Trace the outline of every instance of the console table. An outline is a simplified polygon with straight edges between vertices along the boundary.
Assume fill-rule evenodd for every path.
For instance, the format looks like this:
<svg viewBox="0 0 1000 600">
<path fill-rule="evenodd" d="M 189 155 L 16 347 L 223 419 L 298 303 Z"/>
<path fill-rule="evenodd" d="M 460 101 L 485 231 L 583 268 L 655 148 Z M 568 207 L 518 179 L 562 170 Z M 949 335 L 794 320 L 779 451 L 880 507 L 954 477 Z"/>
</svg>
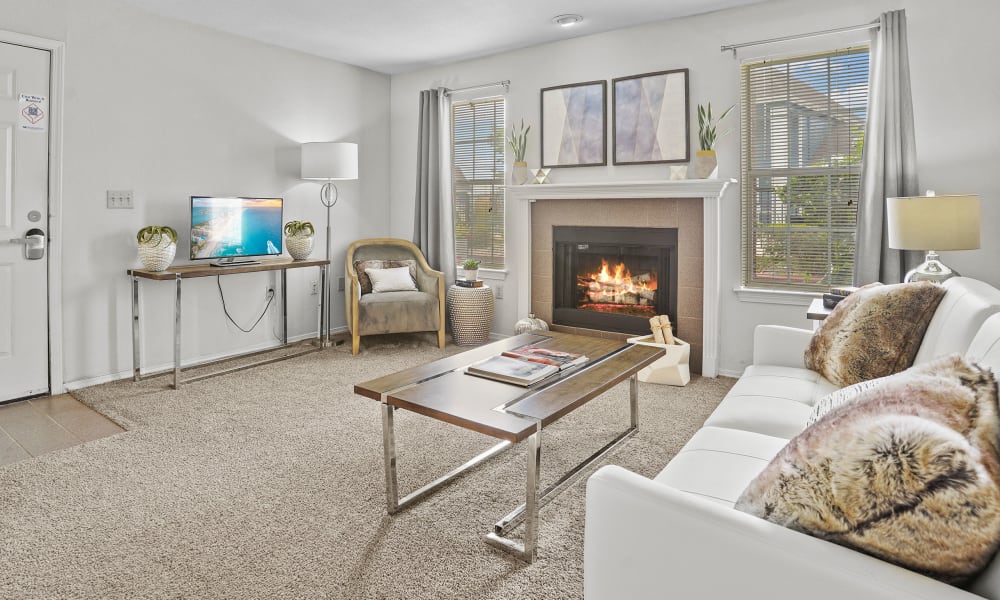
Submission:
<svg viewBox="0 0 1000 600">
<path fill-rule="evenodd" d="M 141 269 L 128 269 L 127 273 L 132 279 L 132 330 L 133 352 L 133 380 L 138 381 L 142 378 L 140 356 L 141 341 L 140 336 L 139 283 L 141 279 L 155 281 L 174 281 L 176 288 L 174 311 L 174 352 L 173 387 L 178 390 L 181 384 L 277 361 L 317 351 L 323 347 L 322 335 L 325 329 L 326 305 L 329 300 L 326 296 L 329 260 L 307 260 L 275 259 L 261 261 L 255 264 L 221 267 L 206 265 L 191 265 L 169 268 L 163 271 L 152 271 Z M 286 270 L 306 267 L 319 267 L 321 279 L 320 324 L 317 345 L 301 351 L 276 358 L 258 361 L 181 380 L 181 314 L 182 280 L 192 278 L 222 276 L 265 271 L 280 271 L 280 287 L 282 314 L 282 347 L 288 346 L 287 335 L 287 297 Z M 227 360 L 259 354 L 263 351 L 257 351 L 227 357 L 219 360 Z M 208 361 L 191 366 L 199 366 L 219 361 Z M 274 351 L 272 347 L 265 352 Z"/>
</svg>

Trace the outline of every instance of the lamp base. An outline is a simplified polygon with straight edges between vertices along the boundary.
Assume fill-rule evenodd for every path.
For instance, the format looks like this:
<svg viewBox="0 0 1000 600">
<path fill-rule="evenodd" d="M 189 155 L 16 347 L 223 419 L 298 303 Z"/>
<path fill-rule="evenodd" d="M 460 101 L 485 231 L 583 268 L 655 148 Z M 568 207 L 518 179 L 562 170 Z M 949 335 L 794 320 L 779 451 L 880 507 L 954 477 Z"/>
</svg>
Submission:
<svg viewBox="0 0 1000 600">
<path fill-rule="evenodd" d="M 906 282 L 921 281 L 930 281 L 939 283 L 956 276 L 961 276 L 958 272 L 953 270 L 940 262 L 938 254 L 934 251 L 928 251 L 924 262 L 907 273 L 904 280 Z"/>
</svg>

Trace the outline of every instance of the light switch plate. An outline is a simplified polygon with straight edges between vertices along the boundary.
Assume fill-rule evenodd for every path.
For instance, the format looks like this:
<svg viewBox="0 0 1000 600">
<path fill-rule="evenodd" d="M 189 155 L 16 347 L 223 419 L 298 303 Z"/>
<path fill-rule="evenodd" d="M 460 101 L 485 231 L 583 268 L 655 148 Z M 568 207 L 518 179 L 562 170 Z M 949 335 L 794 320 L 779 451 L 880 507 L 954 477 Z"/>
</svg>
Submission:
<svg viewBox="0 0 1000 600">
<path fill-rule="evenodd" d="M 106 190 L 107 208 L 112 209 L 134 209 L 133 193 L 132 190 Z"/>
</svg>

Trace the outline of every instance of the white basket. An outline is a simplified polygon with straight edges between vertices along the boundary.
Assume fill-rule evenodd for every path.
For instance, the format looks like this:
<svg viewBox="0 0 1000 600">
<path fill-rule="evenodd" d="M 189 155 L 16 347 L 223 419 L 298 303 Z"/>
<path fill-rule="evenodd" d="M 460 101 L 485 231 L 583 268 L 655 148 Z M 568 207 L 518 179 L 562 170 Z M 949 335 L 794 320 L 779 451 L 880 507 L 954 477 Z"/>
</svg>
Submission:
<svg viewBox="0 0 1000 600">
<path fill-rule="evenodd" d="M 314 246 L 314 236 L 311 235 L 307 236 L 285 237 L 285 243 L 288 251 L 294 260 L 306 260 L 310 255 Z"/>
<path fill-rule="evenodd" d="M 172 241 L 167 237 L 161 236 L 156 245 L 138 243 L 138 254 L 141 262 L 144 266 L 146 270 L 157 272 L 166 270 L 174 260 L 176 252 L 176 243 Z"/>
<path fill-rule="evenodd" d="M 689 382 L 690 378 L 689 362 L 690 352 L 690 344 L 674 336 L 674 344 L 668 344 L 656 343 L 652 335 L 630 338 L 626 341 L 633 344 L 652 346 L 663 348 L 666 354 L 651 365 L 640 370 L 638 374 L 639 381 L 660 384 L 683 386 Z"/>
</svg>

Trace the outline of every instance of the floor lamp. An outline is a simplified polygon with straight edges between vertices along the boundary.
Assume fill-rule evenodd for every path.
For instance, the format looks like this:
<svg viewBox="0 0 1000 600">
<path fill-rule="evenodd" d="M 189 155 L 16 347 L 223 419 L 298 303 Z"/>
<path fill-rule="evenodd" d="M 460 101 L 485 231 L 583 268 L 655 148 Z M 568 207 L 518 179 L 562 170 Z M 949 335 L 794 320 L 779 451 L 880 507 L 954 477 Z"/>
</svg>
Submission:
<svg viewBox="0 0 1000 600">
<path fill-rule="evenodd" d="M 887 218 L 888 246 L 893 249 L 916 250 L 926 251 L 925 262 L 907 273 L 905 282 L 924 280 L 940 282 L 959 274 L 941 262 L 936 250 L 967 250 L 980 248 L 980 198 L 976 195 L 949 195 L 935 196 L 930 190 L 927 196 L 917 197 L 887 197 Z"/>
<path fill-rule="evenodd" d="M 320 202 L 326 207 L 326 260 L 331 261 L 331 265 L 327 267 L 328 274 L 322 290 L 326 307 L 325 326 L 321 326 L 323 338 L 322 346 L 330 346 L 330 340 L 332 293 L 332 255 L 331 208 L 337 203 L 339 192 L 333 180 L 353 180 L 358 178 L 358 147 L 356 143 L 342 142 L 317 142 L 302 144 L 301 149 L 301 179 L 326 181 L 320 191 Z"/>
</svg>

